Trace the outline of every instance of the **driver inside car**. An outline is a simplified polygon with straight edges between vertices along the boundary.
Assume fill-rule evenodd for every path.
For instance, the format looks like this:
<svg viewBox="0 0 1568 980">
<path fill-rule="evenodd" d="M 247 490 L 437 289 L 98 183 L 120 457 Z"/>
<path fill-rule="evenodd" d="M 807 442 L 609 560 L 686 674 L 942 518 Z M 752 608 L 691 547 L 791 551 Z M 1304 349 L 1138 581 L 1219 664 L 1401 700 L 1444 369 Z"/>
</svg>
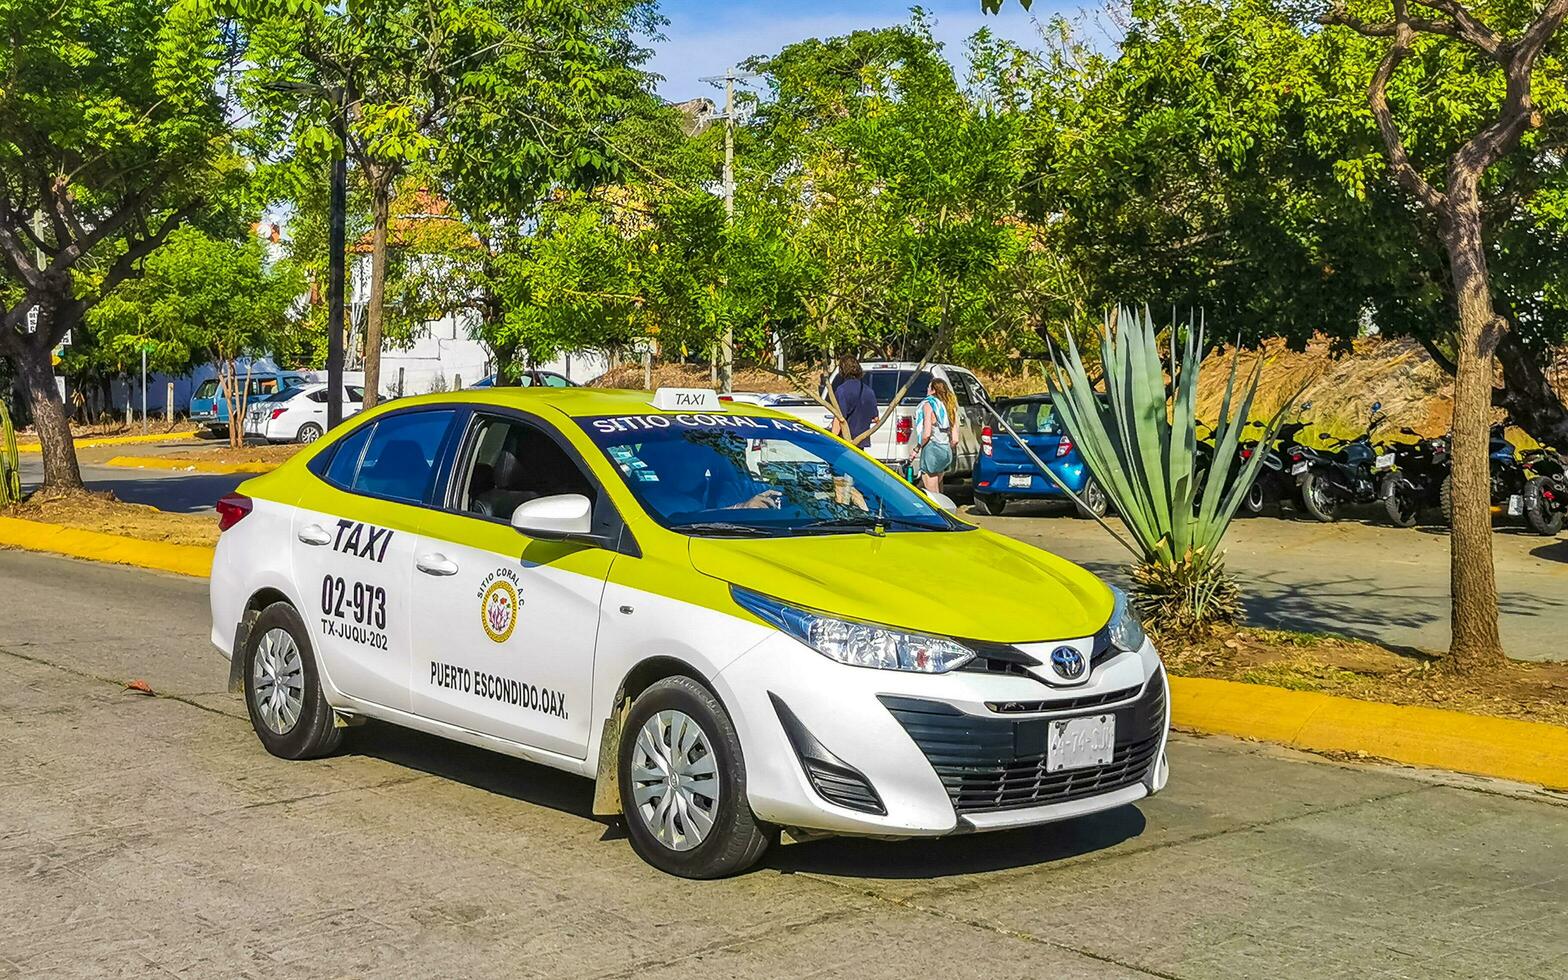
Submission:
<svg viewBox="0 0 1568 980">
<path fill-rule="evenodd" d="M 641 446 L 637 455 L 651 477 L 641 477 L 646 495 L 655 508 L 666 515 L 688 514 L 709 510 L 776 509 L 782 506 L 783 492 L 777 489 L 757 489 L 763 485 L 726 453 L 711 445 L 691 444 L 681 440 L 653 440 Z"/>
</svg>

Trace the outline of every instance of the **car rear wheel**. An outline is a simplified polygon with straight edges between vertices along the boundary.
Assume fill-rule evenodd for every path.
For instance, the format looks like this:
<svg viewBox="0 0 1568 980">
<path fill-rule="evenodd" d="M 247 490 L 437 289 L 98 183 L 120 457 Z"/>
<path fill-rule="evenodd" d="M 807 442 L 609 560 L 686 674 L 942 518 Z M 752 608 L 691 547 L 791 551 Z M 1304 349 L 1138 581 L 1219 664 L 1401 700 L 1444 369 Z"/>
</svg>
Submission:
<svg viewBox="0 0 1568 980">
<path fill-rule="evenodd" d="M 301 444 L 308 444 L 312 443 L 321 437 L 323 433 L 323 429 L 318 424 L 311 422 L 306 422 L 299 427 L 296 436 L 296 441 Z"/>
<path fill-rule="evenodd" d="M 990 516 L 1000 516 L 1004 511 L 1006 504 L 1005 499 L 996 494 L 975 493 L 973 501 L 975 510 L 981 515 Z"/>
<path fill-rule="evenodd" d="M 325 699 L 307 627 L 297 611 L 286 602 L 275 602 L 262 611 L 247 634 L 245 649 L 234 654 L 244 656 L 244 690 L 248 713 L 259 739 L 270 754 L 293 761 L 330 754 L 340 744 L 342 731 L 334 725 L 334 714 Z"/>
<path fill-rule="evenodd" d="M 1095 479 L 1091 478 L 1085 482 L 1084 487 L 1076 494 L 1083 503 L 1074 505 L 1079 517 L 1087 519 L 1106 516 L 1110 509 L 1109 498 Z"/>
<path fill-rule="evenodd" d="M 745 770 L 738 737 L 725 711 L 711 692 L 691 678 L 679 676 L 655 682 L 634 701 L 623 727 L 619 750 L 619 787 L 629 839 L 635 852 L 651 865 L 670 874 L 693 879 L 709 879 L 733 875 L 753 865 L 768 848 L 773 836 L 754 817 L 747 802 Z"/>
</svg>

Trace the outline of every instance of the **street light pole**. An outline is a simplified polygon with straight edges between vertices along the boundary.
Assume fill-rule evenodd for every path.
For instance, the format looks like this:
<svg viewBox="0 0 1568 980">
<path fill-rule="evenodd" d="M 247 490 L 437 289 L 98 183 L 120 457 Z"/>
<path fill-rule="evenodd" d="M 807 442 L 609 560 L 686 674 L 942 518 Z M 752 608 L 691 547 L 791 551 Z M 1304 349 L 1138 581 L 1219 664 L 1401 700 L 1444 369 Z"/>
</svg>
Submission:
<svg viewBox="0 0 1568 980">
<path fill-rule="evenodd" d="M 347 180 L 347 140 L 342 89 L 334 89 L 330 92 L 334 115 L 333 124 L 340 143 L 340 151 L 332 160 L 329 211 L 329 257 L 327 387 L 327 424 L 330 431 L 342 422 L 344 341 L 345 337 L 345 223 Z"/>
</svg>

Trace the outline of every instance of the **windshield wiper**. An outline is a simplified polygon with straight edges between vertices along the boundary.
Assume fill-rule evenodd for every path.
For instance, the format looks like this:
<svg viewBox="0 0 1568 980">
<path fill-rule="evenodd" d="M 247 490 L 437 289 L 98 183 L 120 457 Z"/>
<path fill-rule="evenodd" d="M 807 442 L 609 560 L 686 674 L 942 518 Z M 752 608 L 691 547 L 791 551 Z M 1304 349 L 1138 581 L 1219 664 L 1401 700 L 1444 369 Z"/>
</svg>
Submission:
<svg viewBox="0 0 1568 980">
<path fill-rule="evenodd" d="M 935 525 L 907 518 L 878 515 L 862 514 L 815 520 L 793 527 L 794 531 L 830 530 L 839 529 L 862 529 L 871 530 L 884 527 L 897 527 L 921 530 L 944 530 L 946 525 Z"/>
<path fill-rule="evenodd" d="M 691 522 L 669 525 L 672 530 L 689 533 L 734 536 L 773 536 L 777 531 L 763 527 L 732 522 Z"/>
</svg>

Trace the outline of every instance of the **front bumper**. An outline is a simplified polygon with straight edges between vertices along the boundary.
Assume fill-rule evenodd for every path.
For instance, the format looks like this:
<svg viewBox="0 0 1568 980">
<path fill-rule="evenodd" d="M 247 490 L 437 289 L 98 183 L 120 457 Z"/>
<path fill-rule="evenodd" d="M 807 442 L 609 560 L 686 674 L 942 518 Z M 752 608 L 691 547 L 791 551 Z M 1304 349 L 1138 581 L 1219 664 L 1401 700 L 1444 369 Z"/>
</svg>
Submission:
<svg viewBox="0 0 1568 980">
<path fill-rule="evenodd" d="M 759 819 L 787 827 L 844 834 L 895 837 L 931 836 L 1032 826 L 1124 805 L 1163 789 L 1167 776 L 1168 686 L 1153 646 L 1104 658 L 1080 687 L 1054 687 L 1025 674 L 957 671 L 942 675 L 921 675 L 843 666 L 779 633 L 734 663 L 716 679 L 740 734 L 747 772 L 749 802 Z M 1116 714 L 1116 753 L 1106 766 L 1051 773 L 1045 772 L 1046 730 L 1050 720 L 1090 714 Z M 792 740 L 776 704 L 780 702 L 822 751 L 802 755 L 798 730 Z M 1066 641 L 1088 649 L 1092 640 Z"/>
</svg>

